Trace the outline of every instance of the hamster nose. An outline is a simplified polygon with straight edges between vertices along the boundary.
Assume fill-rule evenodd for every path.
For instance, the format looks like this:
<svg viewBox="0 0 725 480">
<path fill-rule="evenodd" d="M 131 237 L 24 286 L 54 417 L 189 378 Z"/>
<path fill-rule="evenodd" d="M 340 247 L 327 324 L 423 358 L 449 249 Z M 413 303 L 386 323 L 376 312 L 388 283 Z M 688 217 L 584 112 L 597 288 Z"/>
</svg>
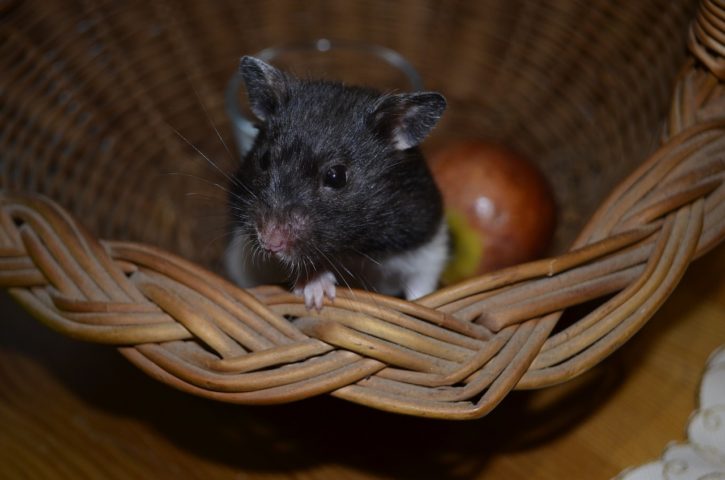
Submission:
<svg viewBox="0 0 725 480">
<path fill-rule="evenodd" d="M 278 225 L 267 225 L 257 231 L 261 247 L 266 250 L 272 253 L 288 253 L 294 244 L 294 236 L 291 229 Z"/>
<path fill-rule="evenodd" d="M 309 228 L 307 217 L 296 211 L 296 208 L 291 208 L 280 218 L 271 216 L 257 223 L 257 233 L 260 245 L 264 249 L 269 252 L 280 255 L 291 255 L 296 244 L 304 242 L 307 235 L 308 226 Z"/>
</svg>

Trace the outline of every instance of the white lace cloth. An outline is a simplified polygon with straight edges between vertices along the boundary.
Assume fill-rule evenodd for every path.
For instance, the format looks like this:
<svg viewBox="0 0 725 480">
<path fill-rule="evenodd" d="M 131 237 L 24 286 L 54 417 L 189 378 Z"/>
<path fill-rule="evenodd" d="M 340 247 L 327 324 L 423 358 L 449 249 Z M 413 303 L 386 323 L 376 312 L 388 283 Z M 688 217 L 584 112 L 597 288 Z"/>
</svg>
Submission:
<svg viewBox="0 0 725 480">
<path fill-rule="evenodd" d="M 710 355 L 700 386 L 699 407 L 691 416 L 687 430 L 688 438 L 687 443 L 669 443 L 659 460 L 623 471 L 613 480 L 725 480 L 725 344 Z"/>
</svg>

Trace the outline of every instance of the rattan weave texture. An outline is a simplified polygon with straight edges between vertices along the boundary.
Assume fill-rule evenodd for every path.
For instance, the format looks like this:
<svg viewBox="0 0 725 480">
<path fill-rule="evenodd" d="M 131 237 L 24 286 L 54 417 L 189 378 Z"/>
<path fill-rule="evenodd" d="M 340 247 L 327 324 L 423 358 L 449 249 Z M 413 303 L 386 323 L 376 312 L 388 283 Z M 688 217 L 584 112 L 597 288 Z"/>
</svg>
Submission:
<svg viewBox="0 0 725 480">
<path fill-rule="evenodd" d="M 725 11 L 719 1 L 703 1 L 696 17 L 692 2 L 650 1 L 636 2 L 410 2 L 315 2 L 302 9 L 294 2 L 77 2 L 22 2 L 0 14 L 2 106 L 0 148 L 0 283 L 42 322 L 71 337 L 114 345 L 134 364 L 159 380 L 197 395 L 238 403 L 282 403 L 326 393 L 377 408 L 407 414 L 458 419 L 484 416 L 514 388 L 538 388 L 570 379 L 598 363 L 632 336 L 670 295 L 690 262 L 718 244 L 725 235 L 725 96 L 715 68 L 709 70 L 718 50 L 708 46 L 701 22 Z M 568 253 L 495 272 L 439 291 L 415 303 L 363 292 L 345 292 L 318 314 L 306 311 L 298 298 L 273 286 L 242 291 L 212 272 L 220 248 L 208 236 L 220 207 L 214 173 L 180 135 L 226 171 L 233 163 L 209 123 L 227 137 L 229 127 L 221 103 L 224 84 L 238 56 L 281 41 L 305 40 L 326 35 L 387 44 L 413 60 L 431 88 L 444 91 L 451 100 L 451 114 L 431 143 L 474 134 L 513 144 L 537 160 L 552 177 L 563 211 L 560 245 L 581 230 Z M 564 309 L 590 302 L 595 305 L 574 318 L 561 319 Z M 687 60 L 685 46 L 691 17 L 690 47 L 695 56 Z M 189 192 L 201 192 L 208 200 L 187 199 Z M 580 227 L 595 204 L 599 205 L 588 224 Z"/>
</svg>

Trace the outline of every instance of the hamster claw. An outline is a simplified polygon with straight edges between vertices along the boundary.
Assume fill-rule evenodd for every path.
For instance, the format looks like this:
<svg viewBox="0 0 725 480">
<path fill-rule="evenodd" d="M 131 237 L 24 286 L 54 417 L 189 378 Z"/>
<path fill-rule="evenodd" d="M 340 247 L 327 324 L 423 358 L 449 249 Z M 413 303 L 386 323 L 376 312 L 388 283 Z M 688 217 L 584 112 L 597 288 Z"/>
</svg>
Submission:
<svg viewBox="0 0 725 480">
<path fill-rule="evenodd" d="M 299 282 L 294 289 L 294 293 L 304 297 L 305 307 L 310 311 L 313 307 L 319 312 L 323 306 L 324 297 L 327 296 L 330 300 L 334 300 L 336 293 L 336 281 L 335 277 L 331 272 L 325 271 L 313 277 L 305 282 Z"/>
</svg>

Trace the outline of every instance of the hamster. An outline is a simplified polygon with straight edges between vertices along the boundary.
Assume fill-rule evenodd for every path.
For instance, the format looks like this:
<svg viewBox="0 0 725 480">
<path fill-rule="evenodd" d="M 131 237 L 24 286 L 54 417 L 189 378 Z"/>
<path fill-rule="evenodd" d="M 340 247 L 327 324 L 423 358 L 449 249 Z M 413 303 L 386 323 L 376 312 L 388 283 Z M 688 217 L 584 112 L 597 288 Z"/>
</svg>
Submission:
<svg viewBox="0 0 725 480">
<path fill-rule="evenodd" d="M 321 310 L 325 296 L 334 301 L 336 285 L 355 286 L 412 300 L 434 291 L 448 255 L 448 234 L 443 215 L 442 197 L 418 146 L 436 124 L 446 108 L 446 98 L 436 92 L 390 93 L 323 80 L 299 79 L 253 57 L 244 56 L 239 67 L 247 91 L 250 108 L 259 121 L 256 140 L 233 177 L 229 198 L 233 235 L 224 259 L 229 276 L 242 287 L 287 281 L 295 293 L 303 296 L 306 307 Z"/>
</svg>

